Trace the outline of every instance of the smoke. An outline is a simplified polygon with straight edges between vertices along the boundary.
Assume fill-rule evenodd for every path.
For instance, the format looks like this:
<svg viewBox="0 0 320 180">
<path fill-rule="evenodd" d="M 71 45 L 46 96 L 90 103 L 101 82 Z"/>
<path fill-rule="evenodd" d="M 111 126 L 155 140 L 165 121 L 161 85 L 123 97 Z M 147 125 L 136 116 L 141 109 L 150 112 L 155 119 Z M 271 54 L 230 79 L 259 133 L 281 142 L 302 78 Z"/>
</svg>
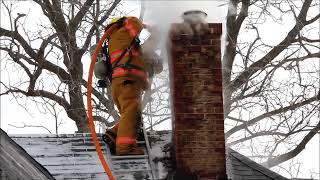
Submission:
<svg viewBox="0 0 320 180">
<path fill-rule="evenodd" d="M 194 1 L 185 1 L 181 0 L 173 1 L 165 0 L 159 1 L 153 0 L 147 1 L 145 0 L 145 9 L 143 21 L 147 25 L 156 27 L 158 31 L 159 37 L 157 37 L 157 41 L 151 41 L 150 45 L 143 45 L 146 47 L 153 47 L 157 46 L 157 53 L 159 52 L 164 62 L 163 63 L 165 71 L 161 73 L 165 80 L 164 79 L 157 81 L 158 85 L 165 83 L 172 78 L 168 78 L 172 73 L 167 74 L 170 67 L 167 66 L 171 64 L 169 58 L 167 51 L 169 48 L 170 43 L 168 43 L 169 31 L 173 23 L 179 23 L 181 27 L 175 30 L 179 33 L 189 34 L 189 37 L 199 34 L 204 33 L 202 30 L 206 29 L 207 23 L 222 23 L 224 27 L 228 10 L 227 1 L 222 0 L 218 1 L 204 1 L 200 0 Z M 207 17 L 197 16 L 190 14 L 182 18 L 183 13 L 192 10 L 199 10 L 205 12 L 207 15 Z M 174 116 L 170 118 L 172 121 L 161 125 L 161 128 L 167 128 L 171 129 L 174 121 Z M 172 90 L 167 98 L 172 102 Z M 169 81 L 171 88 L 173 81 Z M 224 40 L 224 34 L 222 34 L 222 40 Z M 155 42 L 159 43 L 156 45 L 153 43 Z"/>
<path fill-rule="evenodd" d="M 161 37 L 159 40 L 159 45 L 162 57 L 167 57 L 166 46 L 169 31 L 171 27 L 172 23 L 180 23 L 183 24 L 177 28 L 179 29 L 174 29 L 177 33 L 181 33 L 188 34 L 192 36 L 195 34 L 200 34 L 205 33 L 206 26 L 206 22 L 211 23 L 223 23 L 223 29 L 225 30 L 226 14 L 227 16 L 228 6 L 227 1 L 185 1 L 179 0 L 177 1 L 146 1 L 145 4 L 146 8 L 144 20 L 145 23 L 151 25 L 155 26 L 159 29 Z M 205 12 L 208 16 L 205 18 L 200 16 L 200 18 L 192 15 L 192 14 L 185 16 L 185 21 L 183 18 L 183 12 L 192 10 L 199 10 Z M 222 42 L 222 51 L 223 53 L 224 40 Z M 223 30 L 222 39 L 223 40 L 225 35 Z"/>
<path fill-rule="evenodd" d="M 208 23 L 205 20 L 207 14 L 202 11 L 196 10 L 194 10 L 190 11 L 185 11 L 182 17 L 184 21 L 183 22 L 179 24 L 175 24 L 174 26 L 171 26 L 170 32 L 170 36 L 180 35 L 184 34 L 187 38 L 191 39 L 192 38 L 199 38 L 201 34 L 202 35 L 209 33 Z"/>
</svg>

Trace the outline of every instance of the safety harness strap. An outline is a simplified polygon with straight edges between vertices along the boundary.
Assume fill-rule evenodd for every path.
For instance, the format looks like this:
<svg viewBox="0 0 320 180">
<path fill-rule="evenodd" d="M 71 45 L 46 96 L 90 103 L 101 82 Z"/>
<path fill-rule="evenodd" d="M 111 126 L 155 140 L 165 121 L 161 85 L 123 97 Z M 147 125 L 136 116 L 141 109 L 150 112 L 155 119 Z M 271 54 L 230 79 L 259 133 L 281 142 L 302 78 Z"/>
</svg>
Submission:
<svg viewBox="0 0 320 180">
<path fill-rule="evenodd" d="M 142 70 L 136 69 L 132 69 L 117 67 L 118 68 L 114 69 L 114 71 L 112 75 L 113 78 L 119 76 L 130 74 L 133 74 L 139 76 L 143 78 L 146 78 L 146 75 L 144 71 Z"/>
<path fill-rule="evenodd" d="M 129 46 L 130 47 L 128 47 L 124 50 L 122 52 L 117 60 L 115 60 L 114 64 L 114 68 L 116 68 L 121 59 L 125 56 L 126 53 L 130 52 L 132 48 L 135 44 L 137 42 L 137 38 L 134 38 L 131 42 Z M 129 61 L 131 59 L 130 55 L 129 57 Z"/>
<path fill-rule="evenodd" d="M 110 54 L 110 62 L 112 65 L 112 69 L 113 73 L 112 74 L 112 78 L 123 75 L 129 74 L 134 74 L 144 78 L 146 78 L 146 75 L 142 68 L 133 64 L 130 64 L 133 56 L 138 56 L 139 53 L 133 48 L 135 48 L 139 47 L 140 43 L 140 41 L 138 37 L 139 32 L 131 22 L 130 24 L 130 17 L 124 17 L 109 25 L 115 24 L 115 22 L 118 26 L 118 29 L 124 26 L 125 30 L 126 29 L 130 36 L 134 37 L 127 48 L 116 51 Z M 128 61 L 123 64 L 118 65 L 122 58 L 128 56 L 130 56 L 129 57 Z M 108 29 L 109 26 L 108 25 L 106 29 Z"/>
<path fill-rule="evenodd" d="M 123 49 L 116 51 L 110 54 L 110 59 L 112 64 L 115 63 L 116 60 L 120 57 L 124 50 L 125 52 L 126 50 L 127 49 Z M 130 51 L 125 53 L 123 57 L 129 56 L 131 51 L 133 57 L 138 55 L 138 53 L 135 49 L 131 49 L 132 50 Z"/>
</svg>

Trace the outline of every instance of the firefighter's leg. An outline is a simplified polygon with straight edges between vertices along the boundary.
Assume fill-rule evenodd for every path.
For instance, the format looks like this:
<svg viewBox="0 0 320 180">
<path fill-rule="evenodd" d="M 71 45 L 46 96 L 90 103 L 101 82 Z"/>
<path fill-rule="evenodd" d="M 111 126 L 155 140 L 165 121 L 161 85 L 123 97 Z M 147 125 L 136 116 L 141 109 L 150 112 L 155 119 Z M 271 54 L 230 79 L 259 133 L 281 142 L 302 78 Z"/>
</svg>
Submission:
<svg viewBox="0 0 320 180">
<path fill-rule="evenodd" d="M 136 125 L 136 133 L 138 137 L 140 135 L 138 134 L 142 132 L 142 113 L 139 111 L 138 110 L 136 117 L 137 122 Z M 116 135 L 118 131 L 119 126 L 119 122 L 118 122 L 109 130 Z M 119 113 L 121 114 L 120 107 L 117 109 L 119 109 Z"/>
<path fill-rule="evenodd" d="M 119 123 L 120 122 L 117 122 L 114 127 L 110 128 L 112 129 L 107 129 L 105 133 L 102 137 L 104 142 L 108 144 L 111 152 L 113 154 L 115 154 L 116 148 L 116 140 Z M 119 112 L 121 112 L 120 104 L 119 103 L 117 97 L 118 99 L 118 91 L 117 87 L 119 87 L 115 84 L 117 84 L 117 80 L 115 80 L 114 84 L 113 82 L 111 87 L 112 91 L 112 95 L 113 101 L 117 108 L 118 108 Z"/>
<path fill-rule="evenodd" d="M 137 119 L 140 114 L 141 110 L 141 98 L 142 90 L 141 83 L 137 80 L 128 80 L 124 79 L 118 86 L 118 100 L 121 107 L 121 116 L 118 129 L 116 144 L 116 151 L 117 155 L 131 155 L 144 154 L 143 150 L 137 147 L 136 143 L 137 129 Z"/>
<path fill-rule="evenodd" d="M 112 83 L 112 87 L 111 92 L 112 90 L 112 95 L 113 101 L 117 108 L 120 114 L 121 114 L 121 107 L 118 100 L 119 93 L 118 92 L 119 90 L 117 89 L 119 85 L 118 86 L 119 82 L 118 81 L 120 80 L 116 79 L 113 81 L 116 81 Z M 114 127 L 113 127 L 109 130 L 116 135 L 118 130 L 119 122 L 117 122 Z M 120 81 L 121 83 L 121 80 Z"/>
<path fill-rule="evenodd" d="M 114 154 L 116 153 L 116 139 L 117 135 L 111 131 L 109 130 L 111 129 L 107 129 L 105 133 L 105 134 L 102 135 L 102 138 L 105 143 L 108 144 L 109 148 L 111 153 Z"/>
<path fill-rule="evenodd" d="M 111 129 L 107 129 L 105 134 L 104 137 L 105 138 L 104 141 L 108 143 L 106 144 L 109 144 L 109 146 L 115 147 L 115 142 L 117 135 L 118 128 L 119 126 L 119 122 L 117 122 L 115 126 L 114 125 Z M 137 137 L 137 141 L 143 141 L 145 140 L 144 137 L 143 129 L 141 112 L 137 113 L 136 133 Z"/>
<path fill-rule="evenodd" d="M 103 141 L 107 143 L 109 146 L 110 150 L 112 154 L 115 154 L 116 150 L 115 147 L 116 149 L 116 144 L 117 132 L 119 124 L 119 121 L 115 126 L 110 129 L 107 129 L 105 133 L 102 137 L 103 137 Z"/>
</svg>

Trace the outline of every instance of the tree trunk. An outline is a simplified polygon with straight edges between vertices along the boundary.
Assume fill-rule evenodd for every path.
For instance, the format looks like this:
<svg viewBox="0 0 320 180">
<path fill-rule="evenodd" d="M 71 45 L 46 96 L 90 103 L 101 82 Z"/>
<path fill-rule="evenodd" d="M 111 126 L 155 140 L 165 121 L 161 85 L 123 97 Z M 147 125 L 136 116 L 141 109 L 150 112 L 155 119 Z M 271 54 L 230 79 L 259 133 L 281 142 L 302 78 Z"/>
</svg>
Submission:
<svg viewBox="0 0 320 180">
<path fill-rule="evenodd" d="M 83 94 L 81 89 L 81 85 L 83 73 L 83 66 L 81 62 L 81 57 L 76 56 L 77 52 L 72 58 L 71 62 L 72 65 L 69 70 L 71 76 L 72 82 L 68 83 L 69 91 L 70 103 L 71 107 L 71 111 L 75 111 L 72 114 L 76 116 L 75 118 L 72 118 L 76 123 L 78 130 L 79 133 L 86 133 L 90 132 L 89 128 L 89 124 L 87 115 L 83 99 Z"/>
<path fill-rule="evenodd" d="M 76 125 L 78 129 L 77 133 L 90 133 L 90 129 L 88 119 L 81 119 L 77 121 L 76 120 Z"/>
<path fill-rule="evenodd" d="M 222 69 L 223 84 L 224 90 L 224 111 L 225 115 L 229 114 L 231 105 L 230 103 L 231 99 L 231 95 L 232 93 L 229 89 L 228 85 L 230 84 L 231 78 L 231 74 L 234 60 L 236 53 L 237 33 L 235 30 L 236 16 L 235 12 L 233 12 L 232 8 L 229 8 L 226 23 L 228 35 L 227 36 L 227 45 L 226 45 L 223 58 L 222 63 L 223 68 Z M 236 7 L 238 3 L 237 1 L 231 0 L 229 6 L 232 6 Z"/>
</svg>

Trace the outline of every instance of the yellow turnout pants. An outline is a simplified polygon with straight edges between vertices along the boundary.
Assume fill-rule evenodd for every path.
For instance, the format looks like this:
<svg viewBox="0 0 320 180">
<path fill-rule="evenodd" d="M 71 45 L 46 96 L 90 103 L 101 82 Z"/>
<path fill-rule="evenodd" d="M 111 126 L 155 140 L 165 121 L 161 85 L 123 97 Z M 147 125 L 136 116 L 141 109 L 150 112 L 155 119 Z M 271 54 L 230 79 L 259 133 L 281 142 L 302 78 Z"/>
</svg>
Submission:
<svg viewBox="0 0 320 180">
<path fill-rule="evenodd" d="M 111 130 L 117 134 L 116 144 L 117 146 L 121 144 L 126 145 L 135 145 L 136 143 L 137 130 L 141 116 L 141 98 L 143 90 L 142 87 L 142 83 L 140 79 L 129 77 L 120 77 L 112 79 L 112 94 L 113 100 L 117 107 L 119 111 L 120 115 L 120 122 Z"/>
</svg>

